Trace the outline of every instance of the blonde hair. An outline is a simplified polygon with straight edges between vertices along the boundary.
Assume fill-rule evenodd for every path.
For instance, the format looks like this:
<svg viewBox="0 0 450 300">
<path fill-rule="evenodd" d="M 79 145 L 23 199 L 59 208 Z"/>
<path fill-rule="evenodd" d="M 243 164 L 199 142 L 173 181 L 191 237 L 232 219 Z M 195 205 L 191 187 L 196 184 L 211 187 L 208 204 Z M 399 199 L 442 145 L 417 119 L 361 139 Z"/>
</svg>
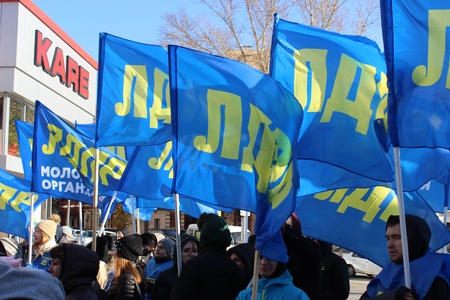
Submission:
<svg viewBox="0 0 450 300">
<path fill-rule="evenodd" d="M 139 272 L 135 267 L 132 262 L 124 258 L 120 257 L 115 257 L 115 284 L 114 288 L 117 289 L 119 285 L 119 279 L 122 274 L 129 273 L 134 277 L 135 281 L 139 284 L 142 282 L 142 278 Z"/>
<path fill-rule="evenodd" d="M 59 225 L 61 221 L 61 217 L 57 214 L 53 214 L 48 218 L 51 220 L 52 220 Z"/>
<path fill-rule="evenodd" d="M 42 242 L 38 244 L 35 242 L 33 242 L 32 248 L 36 255 L 42 255 L 42 246 L 48 242 L 51 238 L 43 231 L 41 229 L 42 235 Z"/>
</svg>

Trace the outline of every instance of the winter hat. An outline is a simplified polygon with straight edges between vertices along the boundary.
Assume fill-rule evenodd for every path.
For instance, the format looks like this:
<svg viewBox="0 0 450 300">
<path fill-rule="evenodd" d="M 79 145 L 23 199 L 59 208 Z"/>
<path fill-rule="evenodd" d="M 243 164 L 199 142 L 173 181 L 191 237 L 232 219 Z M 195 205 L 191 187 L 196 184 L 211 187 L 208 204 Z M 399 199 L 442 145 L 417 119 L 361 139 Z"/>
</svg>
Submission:
<svg viewBox="0 0 450 300">
<path fill-rule="evenodd" d="M 69 226 L 63 226 L 61 227 L 62 229 L 63 234 L 67 235 L 70 239 L 73 239 L 72 230 Z"/>
<path fill-rule="evenodd" d="M 133 234 L 124 237 L 116 241 L 117 253 L 118 257 L 121 257 L 129 260 L 133 262 L 136 262 L 137 258 L 142 255 L 143 250 L 142 239 L 140 235 L 138 234 Z"/>
<path fill-rule="evenodd" d="M 227 223 L 219 216 L 214 214 L 210 214 L 207 218 L 202 225 L 200 232 L 201 232 L 200 237 L 200 250 L 209 245 L 213 245 L 218 246 L 225 249 L 230 245 L 231 241 L 231 235 Z"/>
<path fill-rule="evenodd" d="M 163 238 L 165 239 L 161 239 L 158 243 L 162 243 L 164 246 L 166 250 L 168 256 L 171 257 L 172 257 L 174 251 L 175 243 L 172 239 L 168 238 Z"/>
<path fill-rule="evenodd" d="M 57 225 L 55 221 L 51 220 L 42 220 L 44 221 L 40 221 L 36 226 L 37 229 L 39 229 L 48 235 L 50 238 L 54 238 L 56 234 Z"/>
<path fill-rule="evenodd" d="M 96 239 L 97 244 L 96 245 L 96 252 L 100 260 L 104 261 L 106 264 L 110 259 L 111 257 L 108 252 L 108 242 L 106 238 L 104 237 L 99 237 L 99 235 Z M 92 249 L 92 240 L 87 246 L 86 244 L 86 248 L 91 249 Z"/>
</svg>

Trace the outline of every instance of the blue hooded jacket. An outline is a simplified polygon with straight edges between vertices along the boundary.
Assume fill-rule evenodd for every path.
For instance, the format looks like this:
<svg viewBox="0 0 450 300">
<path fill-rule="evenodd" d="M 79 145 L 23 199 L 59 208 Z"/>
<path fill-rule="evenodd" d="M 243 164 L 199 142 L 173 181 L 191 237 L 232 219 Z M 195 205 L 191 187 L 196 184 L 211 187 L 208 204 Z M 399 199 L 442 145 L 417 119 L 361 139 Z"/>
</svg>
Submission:
<svg viewBox="0 0 450 300">
<path fill-rule="evenodd" d="M 258 286 L 257 299 L 260 300 L 309 300 L 309 297 L 302 290 L 298 288 L 293 285 L 292 280 L 293 279 L 288 270 L 287 270 L 282 274 L 275 278 L 260 278 L 258 281 Z M 252 288 L 248 288 L 248 289 L 241 291 L 236 299 L 237 300 L 246 300 L 251 299 L 252 293 Z"/>
</svg>

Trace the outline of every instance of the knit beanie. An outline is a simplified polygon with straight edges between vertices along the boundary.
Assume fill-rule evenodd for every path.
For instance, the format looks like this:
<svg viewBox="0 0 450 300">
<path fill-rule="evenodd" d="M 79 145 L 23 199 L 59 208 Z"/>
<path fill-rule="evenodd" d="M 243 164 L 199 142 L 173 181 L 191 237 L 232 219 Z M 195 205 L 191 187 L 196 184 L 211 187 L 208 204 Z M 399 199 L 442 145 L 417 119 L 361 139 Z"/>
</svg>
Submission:
<svg viewBox="0 0 450 300">
<path fill-rule="evenodd" d="M 210 245 L 214 245 L 225 249 L 230 245 L 231 241 L 231 235 L 227 223 L 220 217 L 211 213 L 203 224 L 201 228 L 200 241 L 200 250 Z"/>
<path fill-rule="evenodd" d="M 55 238 L 57 226 L 56 222 L 52 220 L 42 220 L 44 221 L 40 221 L 36 226 L 37 229 L 39 229 L 45 233 L 51 238 Z"/>
<path fill-rule="evenodd" d="M 67 235 L 70 239 L 74 239 L 73 238 L 72 228 L 68 226 L 63 226 L 61 227 L 63 234 Z"/>
<path fill-rule="evenodd" d="M 172 239 L 168 238 L 163 238 L 165 239 L 161 239 L 158 243 L 162 243 L 164 246 L 166 250 L 168 256 L 171 257 L 172 257 L 174 251 L 175 243 Z"/>
<path fill-rule="evenodd" d="M 133 262 L 136 262 L 137 258 L 142 255 L 143 249 L 142 239 L 140 235 L 138 234 L 133 234 L 124 237 L 116 241 L 117 253 L 118 257 L 120 257 L 124 258 Z"/>
</svg>

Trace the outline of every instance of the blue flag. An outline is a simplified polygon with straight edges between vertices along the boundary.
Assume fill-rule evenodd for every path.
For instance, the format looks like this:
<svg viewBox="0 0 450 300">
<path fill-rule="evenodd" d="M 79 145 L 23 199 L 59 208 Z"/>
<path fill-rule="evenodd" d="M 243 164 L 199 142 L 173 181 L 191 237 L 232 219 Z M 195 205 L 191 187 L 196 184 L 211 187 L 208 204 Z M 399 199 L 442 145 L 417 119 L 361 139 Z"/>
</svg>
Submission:
<svg viewBox="0 0 450 300">
<path fill-rule="evenodd" d="M 15 123 L 18 136 L 20 153 L 21 157 L 24 174 L 24 178 L 30 182 L 32 178 L 32 148 L 33 138 L 34 124 L 18 120 L 15 120 Z"/>
<path fill-rule="evenodd" d="M 400 148 L 400 159 L 402 171 L 403 191 L 417 191 L 424 185 L 431 180 L 435 180 L 435 181 L 445 185 L 450 184 L 450 150 L 446 149 L 438 148 Z"/>
<path fill-rule="evenodd" d="M 170 109 L 167 52 L 163 47 L 139 43 L 121 38 L 105 33 L 100 33 L 100 42 L 98 78 L 98 84 L 96 136 L 95 141 L 97 146 L 123 145 L 121 146 L 152 144 L 151 136 L 166 124 L 170 124 Z"/>
<path fill-rule="evenodd" d="M 346 248 L 366 257 L 378 265 L 383 266 L 385 262 L 389 258 L 385 238 L 386 222 L 389 216 L 399 214 L 397 196 L 393 190 L 383 187 L 372 187 L 374 188 L 337 189 L 298 198 L 297 205 L 295 211 L 301 221 L 303 234 Z M 450 231 L 439 220 L 429 205 L 415 192 L 405 193 L 404 201 L 405 213 L 419 216 L 426 220 L 433 232 L 430 245 L 433 250 L 439 249 L 450 242 Z"/>
<path fill-rule="evenodd" d="M 165 144 L 150 146 L 137 146 L 136 149 L 130 159 L 119 184 L 118 190 L 135 196 L 147 199 L 163 199 L 174 195 L 171 193 L 173 178 L 172 141 Z"/>
<path fill-rule="evenodd" d="M 139 219 L 145 221 L 150 221 L 151 219 L 152 213 L 158 208 L 139 208 Z M 134 200 L 134 209 L 138 208 L 136 205 L 137 200 L 136 198 L 130 199 L 132 198 L 127 198 L 125 202 L 122 204 L 123 208 L 126 213 L 133 214 L 132 210 L 133 206 L 131 205 L 131 201 Z M 137 217 L 136 212 L 135 215 Z"/>
<path fill-rule="evenodd" d="M 304 188 L 314 192 L 326 189 L 346 187 L 364 187 L 381 185 L 391 187 L 394 180 L 393 160 L 385 151 L 387 131 L 385 126 L 387 101 L 386 70 L 384 59 L 375 42 L 360 36 L 348 36 L 312 27 L 285 21 L 276 17 L 272 42 L 271 65 L 271 76 L 278 81 L 288 90 L 294 94 L 304 110 L 304 119 L 301 129 L 297 154 L 300 175 L 308 186 L 300 184 L 299 195 L 309 194 L 302 192 Z M 314 165 L 314 168 L 302 167 L 302 164 Z M 302 162 L 308 160 L 317 162 Z"/>
<path fill-rule="evenodd" d="M 444 213 L 444 207 L 448 207 L 448 192 L 445 184 L 443 184 L 435 180 L 431 180 L 425 184 L 419 189 L 416 191 L 418 195 L 424 199 L 436 213 Z"/>
<path fill-rule="evenodd" d="M 60 198 L 68 198 L 91 204 L 95 170 L 95 147 L 93 141 L 78 132 L 52 112 L 37 100 L 36 104 L 34 136 L 33 145 L 33 169 L 32 190 L 43 193 L 47 193 Z M 123 172 L 126 166 L 126 162 L 108 151 L 105 147 L 98 150 L 99 155 L 98 186 L 99 195 L 112 195 L 117 188 Z"/>
<path fill-rule="evenodd" d="M 389 130 L 393 146 L 408 147 L 440 147 L 450 149 L 450 119 L 448 115 L 450 108 L 450 73 L 449 64 L 450 54 L 448 28 L 450 24 L 450 2 L 446 0 L 430 0 L 426 1 L 410 0 L 387 0 L 381 2 L 381 9 L 383 37 L 388 73 L 389 99 Z"/>
<path fill-rule="evenodd" d="M 0 168 L 0 231 L 25 238 L 28 238 L 28 226 L 30 223 L 30 207 L 31 203 L 30 182 L 12 175 L 4 170 Z M 39 206 L 47 197 L 41 194 L 34 194 L 34 207 Z"/>
<path fill-rule="evenodd" d="M 229 59 L 175 46 L 169 46 L 169 75 L 170 79 L 173 137 L 174 177 L 174 192 L 195 199 L 226 207 L 254 212 L 257 217 L 254 230 L 257 236 L 256 247 L 264 255 L 264 244 L 280 233 L 280 227 L 290 215 L 295 205 L 296 171 L 293 155 L 302 119 L 302 109 L 294 97 L 272 78 L 245 64 Z M 266 253 L 266 257 L 283 262 L 287 261 L 287 254 L 281 251 L 274 254 Z"/>
<path fill-rule="evenodd" d="M 112 153 L 128 161 L 134 152 L 135 146 L 105 146 L 105 148 L 109 150 Z M 75 128 L 78 132 L 83 134 L 93 140 L 95 139 L 95 135 L 96 125 L 94 124 L 80 124 L 76 123 Z"/>
<path fill-rule="evenodd" d="M 121 179 L 119 190 L 138 197 L 137 207 L 141 208 L 150 207 L 174 210 L 174 201 L 172 192 L 173 176 L 172 141 L 166 143 L 152 146 L 137 146 L 136 150 L 128 162 L 127 166 Z M 216 209 L 208 206 L 208 203 L 204 204 L 185 197 L 180 195 L 180 211 L 197 218 L 202 212 L 213 213 L 217 213 L 217 209 L 228 211 L 232 211 L 228 208 L 216 207 Z"/>
</svg>

